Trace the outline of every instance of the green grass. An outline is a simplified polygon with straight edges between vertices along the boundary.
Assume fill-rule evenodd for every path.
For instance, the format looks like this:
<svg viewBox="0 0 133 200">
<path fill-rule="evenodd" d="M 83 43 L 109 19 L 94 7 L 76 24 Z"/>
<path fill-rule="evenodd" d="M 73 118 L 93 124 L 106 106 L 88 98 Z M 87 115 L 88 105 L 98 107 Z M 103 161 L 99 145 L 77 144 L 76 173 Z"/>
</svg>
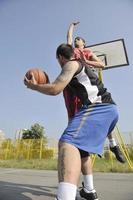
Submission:
<svg viewBox="0 0 133 200">
<path fill-rule="evenodd" d="M 13 168 L 30 169 L 47 170 L 57 170 L 57 159 L 47 159 L 43 160 L 35 159 L 33 160 L 0 160 L 0 167 L 3 168 Z M 120 163 L 114 159 L 112 163 L 111 160 L 103 159 L 96 158 L 93 168 L 93 171 L 96 172 L 116 172 L 125 173 L 129 173 L 133 172 L 127 162 L 123 164 Z"/>
<path fill-rule="evenodd" d="M 93 167 L 93 171 L 98 172 L 112 172 L 125 173 L 129 173 L 133 172 L 133 162 L 132 165 L 132 170 L 131 168 L 127 162 L 123 164 L 123 163 L 118 162 L 117 160 L 113 159 L 111 163 L 111 160 L 102 159 L 96 158 L 96 160 Z"/>
<path fill-rule="evenodd" d="M 3 168 L 17 168 L 21 169 L 19 168 L 26 169 L 32 169 L 47 170 L 57 170 L 57 160 L 53 159 L 49 159 L 43 160 L 36 159 L 34 160 L 0 160 L 0 167 Z"/>
</svg>

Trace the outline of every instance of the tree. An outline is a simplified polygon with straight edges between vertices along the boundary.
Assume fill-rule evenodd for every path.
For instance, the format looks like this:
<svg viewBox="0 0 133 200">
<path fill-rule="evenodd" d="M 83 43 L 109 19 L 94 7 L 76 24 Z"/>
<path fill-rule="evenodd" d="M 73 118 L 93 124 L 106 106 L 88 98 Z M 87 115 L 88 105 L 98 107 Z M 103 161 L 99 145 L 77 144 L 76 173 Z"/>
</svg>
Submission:
<svg viewBox="0 0 133 200">
<path fill-rule="evenodd" d="M 45 132 L 44 127 L 37 123 L 33 124 L 35 125 L 32 125 L 30 129 L 23 130 L 22 139 L 43 139 L 47 141 L 47 137 L 45 136 Z"/>
<path fill-rule="evenodd" d="M 30 129 L 24 130 L 23 129 L 22 138 L 23 140 L 26 139 L 23 144 L 27 146 L 28 146 L 29 152 L 30 152 L 29 155 L 30 155 L 29 158 L 37 158 L 42 157 L 42 154 L 45 149 L 48 142 L 47 137 L 46 138 L 44 127 L 38 124 L 38 123 L 34 123 L 36 124 L 32 125 Z"/>
</svg>

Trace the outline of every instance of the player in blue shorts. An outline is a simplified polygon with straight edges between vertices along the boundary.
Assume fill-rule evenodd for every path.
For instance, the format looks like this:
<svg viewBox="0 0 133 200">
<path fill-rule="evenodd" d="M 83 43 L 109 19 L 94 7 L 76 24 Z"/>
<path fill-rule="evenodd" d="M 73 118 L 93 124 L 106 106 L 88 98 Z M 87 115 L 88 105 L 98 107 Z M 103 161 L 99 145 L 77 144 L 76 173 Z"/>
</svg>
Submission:
<svg viewBox="0 0 133 200">
<path fill-rule="evenodd" d="M 77 187 L 80 175 L 82 163 L 81 162 L 83 156 L 84 158 L 86 154 L 96 154 L 102 156 L 104 144 L 106 138 L 111 132 L 114 128 L 118 120 L 118 114 L 116 105 L 112 98 L 110 94 L 98 78 L 93 71 L 86 67 L 81 63 L 73 59 L 73 49 L 71 45 L 65 44 L 61 44 L 56 51 L 56 56 L 59 63 L 61 67 L 61 72 L 54 82 L 42 85 L 38 85 L 33 75 L 31 80 L 28 80 L 25 76 L 24 81 L 25 85 L 29 88 L 47 95 L 57 95 L 67 88 L 71 89 L 73 95 L 75 95 L 81 100 L 82 104 L 81 108 L 74 116 L 69 122 L 61 137 L 59 141 L 58 171 L 59 182 L 57 196 L 57 200 L 75 200 L 76 196 Z M 96 191 L 89 191 L 85 188 L 83 188 L 81 194 L 82 197 L 89 200 L 98 200 L 97 196 Z"/>
</svg>

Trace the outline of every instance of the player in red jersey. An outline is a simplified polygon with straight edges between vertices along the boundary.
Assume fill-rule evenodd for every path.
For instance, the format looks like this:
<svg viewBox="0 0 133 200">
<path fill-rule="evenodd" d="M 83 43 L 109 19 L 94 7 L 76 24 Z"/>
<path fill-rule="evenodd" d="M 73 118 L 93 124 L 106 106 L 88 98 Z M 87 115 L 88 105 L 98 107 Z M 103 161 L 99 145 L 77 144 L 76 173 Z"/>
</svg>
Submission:
<svg viewBox="0 0 133 200">
<path fill-rule="evenodd" d="M 96 68 L 100 69 L 101 71 L 104 67 L 104 64 L 90 49 L 85 47 L 85 40 L 81 37 L 76 37 L 74 41 L 74 58 L 83 64 L 83 65 L 93 69 Z M 75 114 L 79 111 L 82 106 L 81 100 L 76 96 L 76 93 L 74 96 L 74 91 L 72 91 L 72 88 L 68 85 L 63 92 L 65 101 L 66 109 L 67 107 L 68 117 L 69 121 L 73 118 Z M 87 190 L 89 192 L 94 190 L 93 181 L 92 168 L 90 162 L 91 164 L 91 159 L 88 153 L 87 155 L 82 155 L 82 166 L 83 180 L 84 182 L 82 190 L 80 192 L 82 197 Z M 118 145 L 117 145 L 112 133 L 108 135 L 110 149 L 115 155 L 117 160 L 122 163 L 125 163 L 125 160 L 120 150 Z M 70 45 L 72 45 L 73 41 L 73 33 L 74 27 L 80 22 L 75 22 L 71 24 L 70 25 L 67 34 L 67 43 Z M 85 191 L 84 192 L 84 187 L 85 189 Z"/>
</svg>

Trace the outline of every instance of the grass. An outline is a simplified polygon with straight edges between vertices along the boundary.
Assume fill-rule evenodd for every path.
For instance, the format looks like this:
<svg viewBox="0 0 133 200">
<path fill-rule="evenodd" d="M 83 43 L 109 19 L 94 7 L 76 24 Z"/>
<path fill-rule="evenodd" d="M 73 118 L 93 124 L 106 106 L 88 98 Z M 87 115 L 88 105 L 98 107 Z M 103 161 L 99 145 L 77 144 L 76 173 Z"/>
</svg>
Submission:
<svg viewBox="0 0 133 200">
<path fill-rule="evenodd" d="M 35 159 L 33 160 L 0 160 L 0 167 L 3 168 L 7 168 L 30 169 L 47 170 L 57 170 L 57 159 L 47 159 L 43 160 Z M 127 162 L 123 164 L 119 163 L 118 161 L 114 160 L 111 163 L 111 160 L 103 159 L 96 158 L 93 168 L 93 171 L 96 172 L 116 172 L 125 173 L 129 173 L 133 172 L 133 171 L 129 166 Z"/>
<path fill-rule="evenodd" d="M 111 160 L 101 159 L 97 158 L 95 162 L 93 167 L 93 171 L 98 172 L 110 172 L 125 173 L 129 173 L 133 172 L 133 168 L 131 170 L 131 168 L 128 164 L 127 162 L 123 164 L 123 163 L 118 162 L 117 160 L 113 159 L 111 163 Z M 132 166 L 133 167 L 133 163 Z"/>
<path fill-rule="evenodd" d="M 48 159 L 44 160 L 34 159 L 36 160 L 32 159 L 34 160 L 0 160 L 0 167 L 3 168 L 16 168 L 21 169 L 19 168 L 24 169 L 31 169 L 46 170 L 57 170 L 57 160 L 53 159 Z"/>
</svg>

